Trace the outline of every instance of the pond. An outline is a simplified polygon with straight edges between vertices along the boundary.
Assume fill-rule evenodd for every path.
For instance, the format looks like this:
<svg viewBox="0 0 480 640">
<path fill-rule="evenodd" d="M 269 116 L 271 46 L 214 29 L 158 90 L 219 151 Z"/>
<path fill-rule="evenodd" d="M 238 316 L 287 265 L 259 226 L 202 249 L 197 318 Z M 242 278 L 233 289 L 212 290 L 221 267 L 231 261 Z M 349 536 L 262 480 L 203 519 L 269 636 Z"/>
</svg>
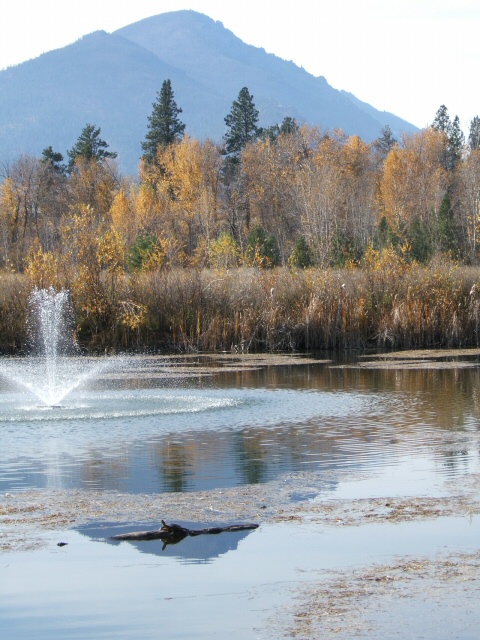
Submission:
<svg viewBox="0 0 480 640">
<path fill-rule="evenodd" d="M 0 586 L 0 623 L 12 638 L 221 638 L 273 638 L 295 632 L 298 637 L 344 637 L 360 636 L 379 637 L 471 638 L 480 620 L 480 607 L 468 591 L 468 616 L 461 605 L 461 591 L 476 573 L 480 523 L 476 499 L 480 469 L 479 438 L 480 386 L 477 350 L 466 352 L 440 352 L 343 357 L 259 356 L 239 355 L 117 358 L 91 376 L 54 407 L 42 404 L 11 381 L 11 363 L 5 358 L 0 396 L 0 526 L 15 542 L 1 554 L 4 577 Z M 194 528 L 253 521 L 261 525 L 257 530 L 187 538 L 174 546 L 158 541 L 118 543 L 110 539 L 115 533 L 159 528 L 161 518 Z M 440 605 L 449 612 L 449 635 L 437 620 Z M 365 584 L 377 587 L 366 607 Z M 393 597 L 406 590 L 406 576 L 411 597 Z M 389 619 L 381 602 L 388 597 Z M 34 538 L 33 550 L 23 543 Z"/>
</svg>

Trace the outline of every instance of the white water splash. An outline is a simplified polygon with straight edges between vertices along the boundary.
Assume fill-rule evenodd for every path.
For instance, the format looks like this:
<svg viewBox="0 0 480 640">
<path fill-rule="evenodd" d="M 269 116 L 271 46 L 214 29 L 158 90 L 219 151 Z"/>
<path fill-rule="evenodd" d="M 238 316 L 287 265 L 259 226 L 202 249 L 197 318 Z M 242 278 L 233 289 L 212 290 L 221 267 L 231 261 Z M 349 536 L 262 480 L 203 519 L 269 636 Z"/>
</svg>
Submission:
<svg viewBox="0 0 480 640">
<path fill-rule="evenodd" d="M 33 353 L 25 358 L 13 358 L 2 361 L 0 372 L 9 380 L 27 390 L 46 406 L 51 407 L 57 406 L 76 388 L 87 379 L 109 366 L 111 359 L 105 358 L 87 358 L 79 356 L 69 321 L 70 308 L 69 303 L 69 294 L 66 290 L 58 291 L 51 289 L 35 289 L 31 294 L 29 300 L 30 315 L 28 326 L 32 342 Z"/>
</svg>

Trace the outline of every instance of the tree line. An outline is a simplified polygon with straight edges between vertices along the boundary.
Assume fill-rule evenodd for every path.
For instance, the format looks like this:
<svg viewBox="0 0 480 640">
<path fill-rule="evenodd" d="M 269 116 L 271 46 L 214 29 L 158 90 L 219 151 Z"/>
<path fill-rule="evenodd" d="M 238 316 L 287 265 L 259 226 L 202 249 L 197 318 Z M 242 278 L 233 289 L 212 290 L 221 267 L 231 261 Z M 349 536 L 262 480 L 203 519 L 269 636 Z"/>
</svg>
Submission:
<svg viewBox="0 0 480 640">
<path fill-rule="evenodd" d="M 458 117 L 451 120 L 447 108 L 441 105 L 430 127 L 396 141 L 387 125 L 370 145 L 359 137 L 299 124 L 290 116 L 269 128 L 259 128 L 259 114 L 247 86 L 242 88 L 225 119 L 226 132 L 222 143 L 192 138 L 186 134 L 170 80 L 165 80 L 152 107 L 136 179 L 119 175 L 115 162 L 116 153 L 110 150 L 98 126 L 87 123 L 72 149 L 67 152 L 68 160 L 50 146 L 44 149 L 40 158 L 23 155 L 10 165 L 4 165 L 0 197 L 0 267 L 11 271 L 32 273 L 37 269 L 44 279 L 54 272 L 93 286 L 106 274 L 135 273 L 175 267 L 231 268 L 244 265 L 265 268 L 276 266 L 334 268 L 361 266 L 369 252 L 388 248 L 405 260 L 426 263 L 439 253 L 469 264 L 478 263 L 480 219 L 480 117 L 472 119 L 468 141 L 463 138 Z"/>
</svg>

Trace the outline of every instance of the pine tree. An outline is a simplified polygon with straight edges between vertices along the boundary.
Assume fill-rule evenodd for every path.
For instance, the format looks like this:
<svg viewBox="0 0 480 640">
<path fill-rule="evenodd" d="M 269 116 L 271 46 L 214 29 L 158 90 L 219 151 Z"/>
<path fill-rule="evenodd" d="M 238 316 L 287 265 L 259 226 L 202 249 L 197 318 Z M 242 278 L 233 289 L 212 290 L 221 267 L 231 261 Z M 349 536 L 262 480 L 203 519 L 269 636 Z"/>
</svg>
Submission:
<svg viewBox="0 0 480 640">
<path fill-rule="evenodd" d="M 452 124 L 449 116 L 447 107 L 445 105 L 441 105 L 437 111 L 432 126 L 435 130 L 445 133 L 450 137 Z"/>
<path fill-rule="evenodd" d="M 465 145 L 465 138 L 463 133 L 460 127 L 460 121 L 458 116 L 455 116 L 454 120 L 452 124 L 451 131 L 449 138 L 449 145 L 450 165 L 452 169 L 456 166 L 460 159 L 461 159 L 463 150 Z"/>
<path fill-rule="evenodd" d="M 278 123 L 267 128 L 261 130 L 261 137 L 266 140 L 269 139 L 273 144 L 277 141 L 280 135 L 292 135 L 298 133 L 299 129 L 299 125 L 297 123 L 295 118 L 289 116 L 285 116 L 280 126 Z"/>
<path fill-rule="evenodd" d="M 300 236 L 296 241 L 291 254 L 288 259 L 288 263 L 291 268 L 296 267 L 303 268 L 307 268 L 313 266 L 313 258 L 311 250 L 304 236 Z"/>
<path fill-rule="evenodd" d="M 156 164 L 156 156 L 158 147 L 166 147 L 182 139 L 185 128 L 185 124 L 181 122 L 178 116 L 182 113 L 182 109 L 178 107 L 175 101 L 170 79 L 163 81 L 161 90 L 157 94 L 157 99 L 153 104 L 153 109 L 151 114 L 148 118 L 148 130 L 145 141 L 142 142 L 143 158 L 148 164 Z"/>
<path fill-rule="evenodd" d="M 398 142 L 394 137 L 390 127 L 387 123 L 381 130 L 381 136 L 374 141 L 373 144 L 374 148 L 381 158 L 385 159 L 389 152 Z"/>
<path fill-rule="evenodd" d="M 231 111 L 224 119 L 227 126 L 228 130 L 224 137 L 225 145 L 225 152 L 233 158 L 238 160 L 239 155 L 245 147 L 247 143 L 258 139 L 261 134 L 261 129 L 257 126 L 259 114 L 253 101 L 253 97 L 249 92 L 248 87 L 243 87 L 240 92 L 237 99 L 232 104 Z"/>
<path fill-rule="evenodd" d="M 68 171 L 71 172 L 75 165 L 75 160 L 80 157 L 86 160 L 93 160 L 100 162 L 108 158 L 115 159 L 118 153 L 107 151 L 109 144 L 100 138 L 101 129 L 91 124 L 87 124 L 82 131 L 73 148 L 67 152 L 69 158 Z"/>
<path fill-rule="evenodd" d="M 432 128 L 437 131 L 444 134 L 444 140 L 442 164 L 447 172 L 450 168 L 449 147 L 448 141 L 451 134 L 452 126 L 447 107 L 445 105 L 441 105 L 437 111 L 436 115 L 432 124 Z"/>
<path fill-rule="evenodd" d="M 445 252 L 449 251 L 453 253 L 456 249 L 457 241 L 457 231 L 450 196 L 447 190 L 433 225 L 433 235 L 436 242 L 436 249 L 439 251 Z"/>
<path fill-rule="evenodd" d="M 246 256 L 251 265 L 266 267 L 272 267 L 278 265 L 280 261 L 280 254 L 276 240 L 272 235 L 268 235 L 262 226 L 256 225 L 251 230 L 248 236 L 247 241 Z"/>
<path fill-rule="evenodd" d="M 48 166 L 55 172 L 60 174 L 64 174 L 66 169 L 65 165 L 62 164 L 64 159 L 63 155 L 59 152 L 55 152 L 51 146 L 50 146 L 42 150 L 42 156 L 41 160 L 43 164 Z"/>
<path fill-rule="evenodd" d="M 441 105 L 437 112 L 434 120 L 432 124 L 432 128 L 440 132 L 445 134 L 445 139 L 444 162 L 445 169 L 449 171 L 453 170 L 460 159 L 465 142 L 463 132 L 461 131 L 459 118 L 456 115 L 452 124 L 446 105 Z"/>
<path fill-rule="evenodd" d="M 475 116 L 472 120 L 470 124 L 469 141 L 469 146 L 471 151 L 477 150 L 476 151 L 480 150 L 480 116 Z"/>
</svg>

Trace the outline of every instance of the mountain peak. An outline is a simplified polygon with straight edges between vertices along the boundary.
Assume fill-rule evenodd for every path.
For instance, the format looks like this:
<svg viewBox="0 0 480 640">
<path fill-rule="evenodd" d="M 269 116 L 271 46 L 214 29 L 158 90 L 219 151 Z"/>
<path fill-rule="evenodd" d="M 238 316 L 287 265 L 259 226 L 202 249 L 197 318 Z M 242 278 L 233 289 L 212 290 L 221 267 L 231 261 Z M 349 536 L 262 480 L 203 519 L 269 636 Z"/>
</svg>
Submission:
<svg viewBox="0 0 480 640">
<path fill-rule="evenodd" d="M 110 34 L 102 30 L 91 33 L 68 46 L 51 52 L 0 73 L 0 151 L 3 159 L 25 153 L 39 156 L 45 147 L 50 146 L 64 154 L 74 143 L 87 121 L 99 126 L 112 151 L 117 151 L 120 168 L 130 173 L 135 173 L 153 102 L 165 78 L 171 80 L 178 106 L 182 108 L 182 119 L 190 136 L 220 140 L 225 132 L 224 119 L 242 87 L 247 86 L 260 113 L 260 125 L 267 126 L 281 122 L 285 116 L 295 117 L 298 122 L 317 125 L 323 129 L 341 128 L 348 134 L 357 134 L 366 141 L 376 138 L 387 123 L 398 138 L 403 131 L 416 131 L 415 127 L 390 114 L 383 114 L 350 94 L 333 89 L 323 77 L 316 78 L 297 65 L 245 43 L 220 23 L 194 10 L 181 10 L 150 17 L 122 28 Z"/>
</svg>

